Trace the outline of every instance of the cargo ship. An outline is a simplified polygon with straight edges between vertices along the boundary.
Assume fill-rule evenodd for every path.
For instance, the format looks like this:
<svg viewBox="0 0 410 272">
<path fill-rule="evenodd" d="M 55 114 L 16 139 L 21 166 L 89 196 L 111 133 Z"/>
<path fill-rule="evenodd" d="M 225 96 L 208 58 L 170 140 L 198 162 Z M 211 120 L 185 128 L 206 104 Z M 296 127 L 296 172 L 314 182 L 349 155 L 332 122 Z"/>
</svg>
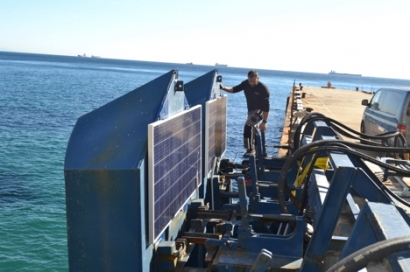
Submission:
<svg viewBox="0 0 410 272">
<path fill-rule="evenodd" d="M 361 74 L 357 74 L 343 73 L 338 73 L 333 70 L 332 70 L 328 73 L 330 74 L 337 75 L 341 75 L 356 76 L 362 76 Z"/>
</svg>

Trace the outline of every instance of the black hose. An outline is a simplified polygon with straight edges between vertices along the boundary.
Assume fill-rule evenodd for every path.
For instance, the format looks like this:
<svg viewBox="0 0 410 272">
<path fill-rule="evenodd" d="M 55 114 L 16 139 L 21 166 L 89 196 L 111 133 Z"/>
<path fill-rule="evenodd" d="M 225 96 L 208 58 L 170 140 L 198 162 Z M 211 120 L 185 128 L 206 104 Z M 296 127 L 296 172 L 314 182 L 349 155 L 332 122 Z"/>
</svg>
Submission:
<svg viewBox="0 0 410 272">
<path fill-rule="evenodd" d="M 373 139 L 386 139 L 392 137 L 399 137 L 403 140 L 405 141 L 405 139 L 403 135 L 400 132 L 394 131 L 385 132 L 374 136 L 367 135 L 360 132 L 356 131 L 337 121 L 333 119 L 326 117 L 329 123 L 330 122 L 332 124 L 336 124 L 336 126 L 341 127 L 346 130 L 363 137 L 369 137 Z M 348 134 L 345 135 L 347 136 L 358 139 L 362 139 L 363 138 L 358 138 Z M 340 130 L 341 131 L 339 127 L 338 130 Z"/>
<path fill-rule="evenodd" d="M 321 120 L 325 118 L 326 118 L 326 116 L 322 114 L 318 113 L 312 113 L 312 114 L 304 116 L 299 124 L 296 129 L 294 135 L 293 143 L 294 149 L 298 149 L 300 146 L 300 138 L 301 130 L 304 124 L 315 120 Z"/>
<path fill-rule="evenodd" d="M 393 138 L 393 147 L 402 147 L 407 146 L 407 143 L 405 138 L 400 132 L 396 131 L 384 132 L 386 133 L 379 134 L 375 136 L 370 136 L 360 133 L 357 132 L 338 122 L 334 120 L 329 118 L 330 120 L 329 121 L 332 128 L 338 133 L 344 136 L 355 139 L 360 140 L 360 142 L 374 146 L 375 145 L 384 145 L 387 146 L 387 144 L 385 145 L 384 142 L 389 139 Z M 362 138 L 363 137 L 379 140 L 382 140 L 381 143 L 376 142 Z M 342 130 L 345 129 L 353 133 L 358 134 L 361 136 L 359 137 L 355 136 L 346 132 L 346 131 Z M 403 152 L 398 152 L 400 153 L 395 153 L 395 155 L 402 154 L 401 158 L 404 158 Z M 340 125 L 343 129 L 339 128 Z M 398 144 L 401 143 L 401 145 Z"/>
<path fill-rule="evenodd" d="M 282 213 L 288 213 L 287 206 L 286 208 L 285 193 L 286 193 L 297 208 L 300 208 L 300 203 L 292 193 L 287 184 L 286 179 L 287 174 L 292 165 L 302 158 L 308 155 L 325 151 L 327 152 L 332 151 L 337 151 L 353 155 L 371 162 L 382 167 L 404 176 L 410 176 L 410 171 L 398 168 L 378 160 L 374 158 L 350 148 L 341 147 L 340 145 L 345 145 L 349 147 L 367 146 L 360 144 L 338 140 L 321 140 L 303 146 L 298 149 L 288 157 L 283 166 L 278 179 L 278 199 Z M 410 204 L 399 197 L 386 187 L 383 183 L 377 179 L 373 181 L 382 189 L 395 199 L 406 206 L 410 207 Z M 410 152 L 410 148 L 406 147 L 407 148 L 388 148 L 391 150 L 402 150 L 405 152 Z M 385 150 L 387 147 L 374 147 L 378 150 Z"/>
<path fill-rule="evenodd" d="M 294 135 L 294 139 L 293 143 L 294 149 L 298 149 L 300 147 L 300 143 L 301 131 L 302 127 L 307 123 L 319 120 L 324 121 L 328 126 L 333 128 L 336 131 L 342 135 L 346 136 L 350 138 L 357 139 L 363 142 L 373 145 L 381 145 L 380 143 L 372 141 L 366 139 L 384 140 L 394 138 L 394 142 L 396 146 L 397 138 L 400 138 L 404 145 L 406 145 L 406 140 L 402 134 L 396 131 L 387 132 L 374 136 L 367 135 L 354 130 L 339 122 L 335 120 L 325 116 L 319 113 L 313 113 L 308 115 L 303 118 L 298 126 L 295 131 Z M 359 137 L 349 134 L 345 131 L 341 129 L 342 128 L 352 133 L 359 135 Z"/>
<path fill-rule="evenodd" d="M 302 216 L 304 213 L 304 208 L 306 207 L 308 198 L 308 190 L 310 183 L 305 181 L 310 177 L 313 170 L 316 162 L 319 157 L 320 156 L 313 156 L 311 161 L 310 166 L 302 184 L 304 184 L 303 189 L 301 195 L 301 199 L 300 204 L 293 199 L 294 203 L 297 207 L 299 206 L 299 216 Z M 349 148 L 349 147 L 340 142 L 332 142 L 331 144 L 335 146 L 340 146 L 345 148 Z"/>
<path fill-rule="evenodd" d="M 378 242 L 363 248 L 351 254 L 338 262 L 327 270 L 327 272 L 331 272 L 335 271 L 339 272 L 344 271 L 357 271 L 365 267 L 369 262 L 383 258 L 397 252 L 405 251 L 409 250 L 410 242 L 410 236 L 405 236 Z"/>
</svg>

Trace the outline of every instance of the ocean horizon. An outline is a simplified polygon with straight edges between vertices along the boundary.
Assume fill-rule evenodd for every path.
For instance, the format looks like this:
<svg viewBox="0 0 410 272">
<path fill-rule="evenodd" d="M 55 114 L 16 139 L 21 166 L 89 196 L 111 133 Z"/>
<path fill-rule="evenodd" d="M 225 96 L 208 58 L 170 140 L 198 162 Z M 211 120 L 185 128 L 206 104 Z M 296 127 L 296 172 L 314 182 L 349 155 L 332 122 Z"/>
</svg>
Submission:
<svg viewBox="0 0 410 272">
<path fill-rule="evenodd" d="M 102 59 L 116 61 L 128 61 L 156 63 L 160 64 L 183 65 L 191 65 L 211 67 L 220 68 L 225 66 L 230 68 L 247 69 L 254 69 L 260 71 L 264 70 L 269 71 L 273 71 L 291 73 L 298 73 L 315 74 L 324 75 L 331 74 L 339 76 L 347 75 L 347 76 L 351 75 L 353 76 L 358 74 L 350 73 L 347 71 L 341 71 L 329 70 L 329 72 L 300 71 L 292 70 L 281 70 L 264 68 L 252 67 L 250 68 L 242 66 L 231 66 L 227 64 L 217 64 L 219 63 L 211 64 L 202 63 L 184 62 L 165 62 L 150 60 L 126 59 L 105 57 L 101 56 L 87 55 L 84 52 L 85 57 L 80 54 L 74 55 L 46 54 L 48 53 L 22 52 L 10 50 L 0 49 L 0 53 L 12 53 L 16 54 L 37 55 L 47 56 L 52 57 L 52 56 L 59 57 L 78 57 L 87 59 L 89 58 Z M 361 77 L 374 78 L 387 79 L 408 81 L 410 79 L 391 77 L 377 76 L 362 74 L 360 74 Z"/>
</svg>

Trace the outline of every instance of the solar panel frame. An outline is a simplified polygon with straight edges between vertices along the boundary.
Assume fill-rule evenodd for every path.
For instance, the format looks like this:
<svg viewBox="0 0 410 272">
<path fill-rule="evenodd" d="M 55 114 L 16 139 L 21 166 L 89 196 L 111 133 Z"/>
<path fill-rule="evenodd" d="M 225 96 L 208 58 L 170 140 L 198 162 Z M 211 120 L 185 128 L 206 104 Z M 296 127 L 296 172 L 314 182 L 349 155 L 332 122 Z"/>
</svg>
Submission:
<svg viewBox="0 0 410 272">
<path fill-rule="evenodd" d="M 209 177 L 213 169 L 213 165 L 216 157 L 222 157 L 226 150 L 227 112 L 227 97 L 226 95 L 213 100 L 211 100 L 206 102 L 205 107 L 205 159 L 205 166 L 204 173 Z"/>
<path fill-rule="evenodd" d="M 148 187 L 149 243 L 155 243 L 174 217 L 190 199 L 201 184 L 202 166 L 202 115 L 201 104 L 190 109 L 177 114 L 165 120 L 161 120 L 148 125 Z"/>
<path fill-rule="evenodd" d="M 214 99 L 205 103 L 205 116 L 206 114 L 205 123 L 205 167 L 204 171 L 206 176 L 208 176 L 213 167 L 213 165 L 216 155 L 216 145 L 215 147 L 216 141 L 215 134 L 217 118 L 218 110 L 218 99 Z"/>
<path fill-rule="evenodd" d="M 217 109 L 217 117 L 215 127 L 215 153 L 216 157 L 222 157 L 224 154 L 226 150 L 227 128 L 227 96 L 225 95 L 218 98 Z"/>
</svg>

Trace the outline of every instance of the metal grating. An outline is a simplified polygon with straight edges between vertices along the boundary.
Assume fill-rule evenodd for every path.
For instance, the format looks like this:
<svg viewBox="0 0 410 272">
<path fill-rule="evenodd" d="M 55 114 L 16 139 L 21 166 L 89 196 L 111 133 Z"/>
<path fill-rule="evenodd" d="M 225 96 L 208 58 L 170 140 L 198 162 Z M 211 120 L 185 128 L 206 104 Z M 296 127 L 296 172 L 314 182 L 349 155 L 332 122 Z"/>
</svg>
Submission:
<svg viewBox="0 0 410 272">
<path fill-rule="evenodd" d="M 162 120 L 148 125 L 148 160 L 149 178 L 148 191 L 149 195 L 148 199 L 149 203 L 148 207 L 149 211 L 149 242 L 154 243 L 173 218 L 189 199 L 201 183 L 201 174 L 202 156 L 201 151 L 202 125 L 201 106 L 197 106 L 182 112 L 166 120 Z"/>
</svg>

